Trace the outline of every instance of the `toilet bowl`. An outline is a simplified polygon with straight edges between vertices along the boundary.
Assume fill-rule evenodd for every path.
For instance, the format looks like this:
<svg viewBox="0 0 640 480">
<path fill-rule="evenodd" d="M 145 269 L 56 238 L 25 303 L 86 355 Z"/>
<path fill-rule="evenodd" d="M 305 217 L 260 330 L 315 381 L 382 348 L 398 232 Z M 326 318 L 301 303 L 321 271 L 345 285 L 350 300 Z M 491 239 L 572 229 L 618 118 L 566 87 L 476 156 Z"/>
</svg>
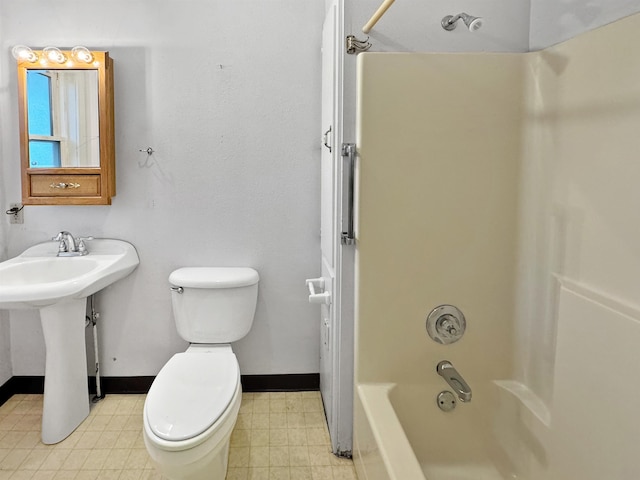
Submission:
<svg viewBox="0 0 640 480">
<path fill-rule="evenodd" d="M 175 355 L 166 363 L 155 379 L 146 397 L 143 416 L 143 434 L 145 445 L 152 461 L 162 475 L 172 480 L 224 480 L 227 468 L 230 437 L 236 421 L 241 401 L 240 371 L 236 357 L 229 343 L 245 336 L 252 324 L 257 297 L 258 274 L 255 270 L 246 268 L 225 268 L 199 267 L 179 269 L 171 274 L 173 312 L 179 334 L 191 343 L 186 351 Z"/>
<path fill-rule="evenodd" d="M 226 471 L 230 436 L 236 421 L 241 401 L 240 375 L 236 358 L 229 345 L 223 346 L 193 345 L 185 352 L 174 355 L 164 367 L 156 378 L 145 401 L 143 434 L 146 447 L 153 462 L 161 473 L 169 479 L 224 479 Z"/>
</svg>

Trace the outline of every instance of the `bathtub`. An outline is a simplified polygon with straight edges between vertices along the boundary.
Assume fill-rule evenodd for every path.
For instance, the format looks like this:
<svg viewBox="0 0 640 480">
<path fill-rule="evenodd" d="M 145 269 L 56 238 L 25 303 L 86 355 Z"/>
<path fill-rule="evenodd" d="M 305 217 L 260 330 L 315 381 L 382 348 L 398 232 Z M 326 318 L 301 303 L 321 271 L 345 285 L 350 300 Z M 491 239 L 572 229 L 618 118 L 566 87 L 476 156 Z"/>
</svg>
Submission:
<svg viewBox="0 0 640 480">
<path fill-rule="evenodd" d="M 359 384 L 356 388 L 354 418 L 355 423 L 354 448 L 354 460 L 359 480 L 489 480 L 524 479 L 515 473 L 507 457 L 492 434 L 493 422 L 489 415 L 481 411 L 487 406 L 475 400 L 465 404 L 459 402 L 453 412 L 443 412 L 436 405 L 435 390 L 446 390 L 438 385 L 405 385 L 389 383 Z"/>
</svg>

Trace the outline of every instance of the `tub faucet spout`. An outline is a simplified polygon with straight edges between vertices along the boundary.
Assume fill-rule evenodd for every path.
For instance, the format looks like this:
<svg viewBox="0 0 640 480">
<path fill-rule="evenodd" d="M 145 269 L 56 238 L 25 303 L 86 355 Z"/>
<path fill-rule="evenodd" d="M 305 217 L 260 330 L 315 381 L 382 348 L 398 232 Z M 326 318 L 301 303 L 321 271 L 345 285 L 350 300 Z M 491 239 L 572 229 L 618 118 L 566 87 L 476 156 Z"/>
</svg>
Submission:
<svg viewBox="0 0 640 480">
<path fill-rule="evenodd" d="M 436 372 L 445 379 L 445 380 L 458 396 L 461 402 L 470 402 L 472 397 L 472 392 L 469 386 L 449 361 L 445 360 L 439 362 L 436 368 Z"/>
</svg>

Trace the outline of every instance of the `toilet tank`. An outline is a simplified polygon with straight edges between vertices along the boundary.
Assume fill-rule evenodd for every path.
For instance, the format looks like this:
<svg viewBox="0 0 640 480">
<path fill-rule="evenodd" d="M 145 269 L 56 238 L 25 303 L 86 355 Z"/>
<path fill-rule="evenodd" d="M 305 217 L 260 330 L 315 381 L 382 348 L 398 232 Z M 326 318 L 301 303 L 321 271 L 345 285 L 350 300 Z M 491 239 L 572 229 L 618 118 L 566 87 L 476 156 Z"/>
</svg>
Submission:
<svg viewBox="0 0 640 480">
<path fill-rule="evenodd" d="M 230 343 L 243 338 L 249 331 L 252 325 L 256 307 L 259 276 L 255 269 L 236 267 L 189 267 L 176 270 L 170 274 L 169 281 L 172 287 L 171 295 L 174 318 L 179 336 L 191 343 Z"/>
</svg>

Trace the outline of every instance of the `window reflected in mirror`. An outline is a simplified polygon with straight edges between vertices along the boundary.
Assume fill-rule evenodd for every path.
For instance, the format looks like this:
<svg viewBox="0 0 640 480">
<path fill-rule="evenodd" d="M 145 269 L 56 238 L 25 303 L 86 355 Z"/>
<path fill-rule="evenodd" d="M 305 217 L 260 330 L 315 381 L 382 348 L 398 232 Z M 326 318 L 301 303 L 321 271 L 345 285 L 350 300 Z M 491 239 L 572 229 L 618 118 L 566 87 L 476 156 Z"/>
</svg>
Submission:
<svg viewBox="0 0 640 480">
<path fill-rule="evenodd" d="M 97 167 L 100 165 L 98 84 L 98 72 L 94 70 L 47 70 L 27 70 L 27 109 L 29 144 L 29 168 Z"/>
</svg>

